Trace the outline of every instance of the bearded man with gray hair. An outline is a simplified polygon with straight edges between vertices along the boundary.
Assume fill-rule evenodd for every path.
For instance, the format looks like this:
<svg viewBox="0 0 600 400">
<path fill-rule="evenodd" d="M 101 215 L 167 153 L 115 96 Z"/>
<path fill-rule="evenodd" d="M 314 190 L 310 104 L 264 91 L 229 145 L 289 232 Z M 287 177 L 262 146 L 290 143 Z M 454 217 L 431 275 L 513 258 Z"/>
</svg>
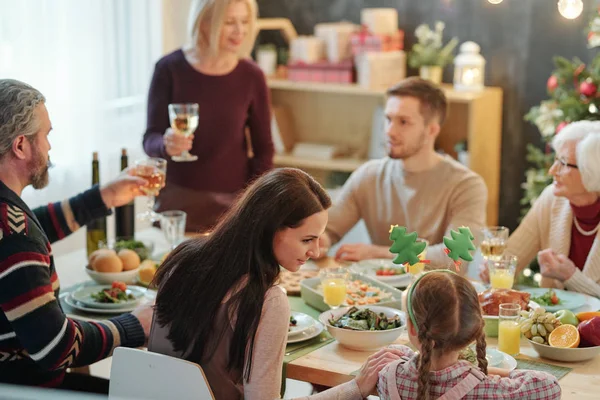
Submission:
<svg viewBox="0 0 600 400">
<path fill-rule="evenodd" d="M 600 121 L 578 121 L 568 125 L 555 136 L 552 144 L 556 154 L 555 161 L 548 171 L 554 180 L 552 184 L 545 188 L 519 226 L 508 240 L 506 252 L 518 256 L 517 271 L 521 271 L 537 255 L 542 277 L 541 287 L 563 288 L 600 297 Z M 482 266 L 481 277 L 488 281 L 488 272 Z"/>
<path fill-rule="evenodd" d="M 110 208 L 126 204 L 141 193 L 140 189 L 147 181 L 136 177 L 124 175 L 102 187 L 96 186 L 72 198 L 31 210 L 20 197 L 24 188 L 31 185 L 38 190 L 48 185 L 48 176 L 51 124 L 43 95 L 33 87 L 16 80 L 0 79 L 0 370 L 0 383 L 41 386 L 108 393 L 108 382 L 66 372 L 67 368 L 88 365 L 108 356 L 117 345 L 135 347 L 143 345 L 148 335 L 152 310 L 147 306 L 139 308 L 132 313 L 101 322 L 91 323 L 67 318 L 58 302 L 60 286 L 53 259 L 51 245 L 91 221 L 110 213 Z"/>
</svg>

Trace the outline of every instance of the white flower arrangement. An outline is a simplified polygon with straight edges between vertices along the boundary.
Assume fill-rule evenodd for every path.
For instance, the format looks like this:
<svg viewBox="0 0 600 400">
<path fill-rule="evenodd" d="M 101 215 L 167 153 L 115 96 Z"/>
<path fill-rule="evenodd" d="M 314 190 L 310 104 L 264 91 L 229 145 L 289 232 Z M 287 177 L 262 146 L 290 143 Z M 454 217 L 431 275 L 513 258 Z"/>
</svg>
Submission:
<svg viewBox="0 0 600 400">
<path fill-rule="evenodd" d="M 453 56 L 452 52 L 459 42 L 455 37 L 443 47 L 443 32 L 445 28 L 445 24 L 441 21 L 437 21 L 434 26 L 434 31 L 426 24 L 422 24 L 417 27 L 415 31 L 415 35 L 417 39 L 417 43 L 413 46 L 409 56 L 409 65 L 414 68 L 425 66 L 440 66 L 442 67 L 453 61 Z"/>
<path fill-rule="evenodd" d="M 550 137 L 554 135 L 556 131 L 556 127 L 560 121 L 562 121 L 564 115 L 562 110 L 558 108 L 558 102 L 551 100 L 545 100 L 547 101 L 542 101 L 537 110 L 537 115 L 533 119 L 534 124 L 537 126 L 540 132 L 543 137 Z"/>
</svg>

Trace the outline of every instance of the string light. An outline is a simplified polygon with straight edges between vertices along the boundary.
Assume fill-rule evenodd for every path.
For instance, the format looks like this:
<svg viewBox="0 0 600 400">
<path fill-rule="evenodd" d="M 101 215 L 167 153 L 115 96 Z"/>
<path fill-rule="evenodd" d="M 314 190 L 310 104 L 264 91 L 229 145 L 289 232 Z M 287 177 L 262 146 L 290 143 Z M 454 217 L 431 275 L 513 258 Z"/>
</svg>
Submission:
<svg viewBox="0 0 600 400">
<path fill-rule="evenodd" d="M 574 19 L 578 17 L 582 13 L 583 9 L 583 4 L 582 0 L 559 0 L 557 4 L 559 12 L 562 16 L 568 19 Z"/>
</svg>

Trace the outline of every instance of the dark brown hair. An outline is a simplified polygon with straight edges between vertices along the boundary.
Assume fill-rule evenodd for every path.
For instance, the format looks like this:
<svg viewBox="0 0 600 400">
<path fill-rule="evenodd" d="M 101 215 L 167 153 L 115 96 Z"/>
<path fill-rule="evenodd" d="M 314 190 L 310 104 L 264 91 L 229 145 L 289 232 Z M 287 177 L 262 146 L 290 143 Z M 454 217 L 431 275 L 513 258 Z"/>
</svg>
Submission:
<svg viewBox="0 0 600 400">
<path fill-rule="evenodd" d="M 237 316 L 229 352 L 228 368 L 243 371 L 244 379 L 249 380 L 254 340 L 261 314 L 265 295 L 277 280 L 280 269 L 273 250 L 273 240 L 276 232 L 287 227 L 293 228 L 301 225 L 304 219 L 331 206 L 331 201 L 327 193 L 311 176 L 297 169 L 286 168 L 270 171 L 255 181 L 221 220 L 209 236 L 186 241 L 173 251 L 158 270 L 154 281 L 159 287 L 156 302 L 156 316 L 160 325 L 169 327 L 168 338 L 177 352 L 186 352 L 186 359 L 197 363 L 212 358 L 216 346 L 211 346 L 224 332 L 215 330 L 215 320 L 223 299 L 234 286 L 239 289 L 226 303 L 229 313 Z M 241 286 L 242 277 L 247 277 L 247 282 Z"/>
<path fill-rule="evenodd" d="M 479 368 L 487 375 L 486 344 L 484 330 L 484 323 L 477 294 L 472 284 L 466 279 L 456 274 L 440 272 L 432 272 L 422 277 L 414 289 L 411 300 L 418 331 L 418 339 L 421 345 L 418 368 L 419 372 L 418 391 L 418 399 L 429 399 L 429 375 L 432 355 L 437 356 L 446 352 L 461 350 L 476 340 L 476 351 Z"/>
<path fill-rule="evenodd" d="M 432 118 L 436 117 L 440 126 L 443 124 L 447 116 L 447 110 L 448 106 L 446 97 L 442 89 L 429 81 L 416 77 L 408 77 L 387 90 L 387 96 L 410 97 L 418 99 L 420 103 L 420 111 L 426 123 L 431 122 Z"/>
</svg>

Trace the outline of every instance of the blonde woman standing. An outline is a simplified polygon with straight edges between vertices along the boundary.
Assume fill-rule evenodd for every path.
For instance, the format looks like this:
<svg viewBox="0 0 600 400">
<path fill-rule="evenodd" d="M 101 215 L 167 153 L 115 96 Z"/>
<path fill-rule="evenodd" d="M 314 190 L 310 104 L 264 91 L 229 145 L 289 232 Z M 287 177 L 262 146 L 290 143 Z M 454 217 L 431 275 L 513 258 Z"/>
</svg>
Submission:
<svg viewBox="0 0 600 400">
<path fill-rule="evenodd" d="M 191 7 L 189 26 L 191 44 L 166 55 L 156 63 L 155 70 L 150 86 L 148 102 L 147 128 L 142 142 L 147 155 L 168 158 L 167 183 L 157 200 L 157 211 L 172 209 L 184 210 L 188 213 L 187 230 L 204 231 L 211 229 L 223 213 L 228 210 L 236 195 L 253 179 L 272 167 L 273 145 L 271 140 L 269 98 L 265 77 L 256 64 L 247 58 L 254 42 L 254 29 L 257 17 L 257 6 L 255 0 L 195 0 Z M 195 133 L 189 137 L 176 134 L 170 127 L 168 108 L 170 103 L 197 103 L 199 107 L 199 123 Z M 185 150 L 199 157 L 195 162 L 173 162 L 170 157 L 180 155 Z M 247 127 L 255 158 L 248 159 L 245 131 Z"/>
</svg>

